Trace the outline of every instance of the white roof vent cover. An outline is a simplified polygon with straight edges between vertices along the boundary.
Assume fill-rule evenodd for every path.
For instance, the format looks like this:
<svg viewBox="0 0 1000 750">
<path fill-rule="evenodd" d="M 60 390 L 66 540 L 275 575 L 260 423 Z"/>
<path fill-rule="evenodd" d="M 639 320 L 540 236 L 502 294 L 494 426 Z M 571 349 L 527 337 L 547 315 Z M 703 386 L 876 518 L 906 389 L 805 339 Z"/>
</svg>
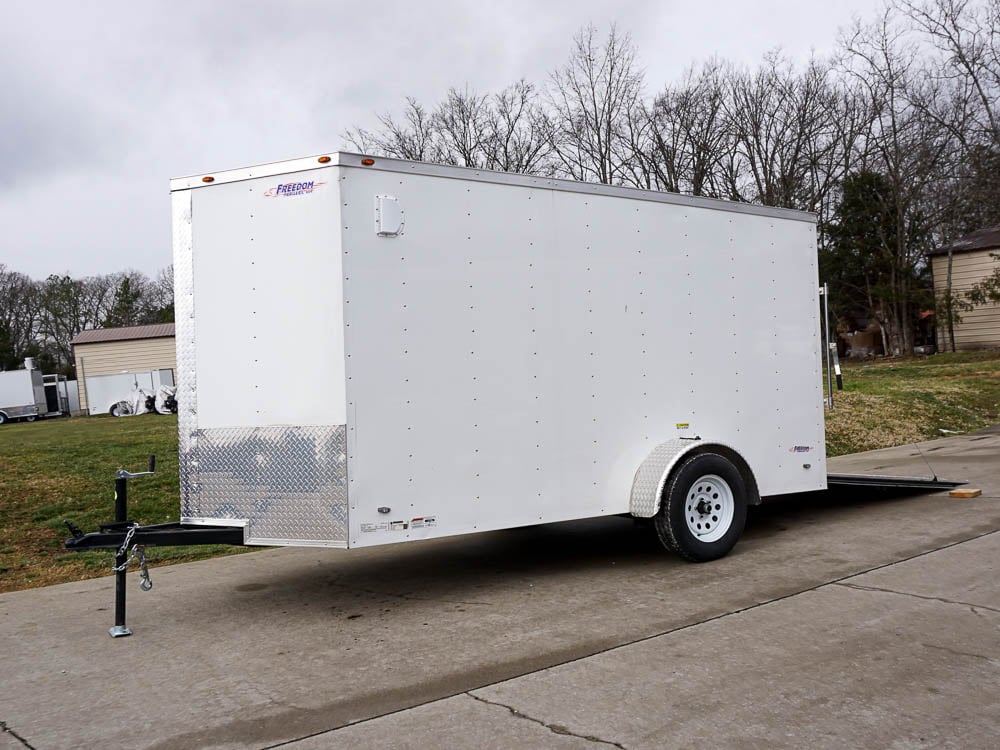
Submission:
<svg viewBox="0 0 1000 750">
<path fill-rule="evenodd" d="M 386 195 L 375 195 L 375 225 L 376 233 L 380 236 L 397 236 L 403 233 L 404 223 L 404 212 L 397 197 Z"/>
</svg>

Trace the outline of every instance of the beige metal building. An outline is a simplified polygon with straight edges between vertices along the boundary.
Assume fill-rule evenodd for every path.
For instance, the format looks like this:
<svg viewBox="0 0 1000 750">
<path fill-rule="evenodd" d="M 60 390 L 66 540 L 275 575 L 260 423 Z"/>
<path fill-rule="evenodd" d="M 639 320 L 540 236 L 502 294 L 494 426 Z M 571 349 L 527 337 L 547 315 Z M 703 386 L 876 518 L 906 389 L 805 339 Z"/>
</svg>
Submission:
<svg viewBox="0 0 1000 750">
<path fill-rule="evenodd" d="M 72 342 L 82 411 L 92 413 L 104 413 L 104 403 L 97 403 L 97 392 L 107 390 L 103 387 L 111 377 L 131 374 L 137 377 L 155 372 L 158 382 L 173 383 L 173 375 L 176 368 L 175 328 L 173 323 L 120 328 L 87 330 L 80 333 Z M 93 404 L 88 399 L 88 390 L 95 396 Z"/>
<path fill-rule="evenodd" d="M 956 297 L 993 273 L 1000 265 L 1000 259 L 992 256 L 1000 254 L 1000 225 L 979 230 L 963 237 L 948 246 L 938 248 L 930 253 L 931 257 L 935 297 L 940 300 L 947 289 L 948 255 L 950 248 L 952 267 L 952 292 Z M 954 325 L 955 345 L 956 350 L 967 350 L 1000 348 L 1000 304 L 988 304 L 960 314 L 962 321 Z M 951 350 L 948 332 L 943 316 L 939 316 L 937 331 L 937 345 L 939 351 Z"/>
</svg>

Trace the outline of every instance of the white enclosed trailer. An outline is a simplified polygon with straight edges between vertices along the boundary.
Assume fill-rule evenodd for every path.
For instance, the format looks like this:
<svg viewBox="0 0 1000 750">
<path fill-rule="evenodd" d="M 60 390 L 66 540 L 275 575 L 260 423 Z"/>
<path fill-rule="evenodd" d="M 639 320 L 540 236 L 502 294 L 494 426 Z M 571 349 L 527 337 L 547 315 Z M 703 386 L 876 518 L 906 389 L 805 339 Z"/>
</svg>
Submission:
<svg viewBox="0 0 1000 750">
<path fill-rule="evenodd" d="M 728 552 L 741 532 L 747 506 L 767 496 L 823 489 L 826 484 L 815 217 L 807 213 L 640 190 L 340 153 L 172 180 L 182 503 L 182 525 L 242 526 L 245 544 L 358 547 L 614 514 L 653 518 L 663 543 L 692 560 L 712 559 Z M 312 383 L 321 371 L 328 386 L 319 398 Z"/>
<path fill-rule="evenodd" d="M 15 420 L 33 421 L 38 418 L 64 415 L 69 413 L 68 389 L 66 377 L 57 375 L 44 375 L 34 367 L 33 360 L 28 358 L 25 369 L 0 372 L 0 424 Z"/>
</svg>

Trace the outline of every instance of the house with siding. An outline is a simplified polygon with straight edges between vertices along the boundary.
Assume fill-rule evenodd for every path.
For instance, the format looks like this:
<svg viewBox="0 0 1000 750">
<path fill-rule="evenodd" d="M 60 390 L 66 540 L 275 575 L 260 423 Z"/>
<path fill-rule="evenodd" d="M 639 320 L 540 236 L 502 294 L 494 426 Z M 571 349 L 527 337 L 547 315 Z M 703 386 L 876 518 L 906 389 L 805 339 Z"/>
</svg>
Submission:
<svg viewBox="0 0 1000 750">
<path fill-rule="evenodd" d="M 987 277 L 991 276 L 1000 264 L 1000 225 L 979 230 L 963 237 L 950 244 L 933 250 L 929 254 L 932 265 L 934 291 L 936 299 L 942 299 L 947 288 L 949 253 L 951 265 L 952 294 L 957 297 Z M 954 325 L 955 345 L 956 350 L 967 350 L 1000 348 L 1000 304 L 986 304 L 961 313 L 961 322 Z M 951 350 L 947 327 L 943 320 L 939 320 L 937 328 L 937 346 L 939 351 Z"/>
<path fill-rule="evenodd" d="M 176 366 L 175 328 L 173 323 L 116 328 L 84 330 L 72 340 L 81 410 L 91 414 L 106 413 L 109 399 L 125 398 L 134 384 L 153 391 L 161 384 L 173 385 Z"/>
</svg>

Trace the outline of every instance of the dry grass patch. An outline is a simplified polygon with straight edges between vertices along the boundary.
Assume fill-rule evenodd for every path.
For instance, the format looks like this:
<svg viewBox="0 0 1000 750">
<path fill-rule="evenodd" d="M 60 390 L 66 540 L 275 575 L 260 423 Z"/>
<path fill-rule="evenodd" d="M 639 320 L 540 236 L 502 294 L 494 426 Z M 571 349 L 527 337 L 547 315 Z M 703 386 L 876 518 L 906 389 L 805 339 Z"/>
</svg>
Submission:
<svg viewBox="0 0 1000 750">
<path fill-rule="evenodd" d="M 844 368 L 845 391 L 834 393 L 834 410 L 826 410 L 827 455 L 838 455 L 895 446 L 940 437 L 945 434 L 974 431 L 1000 422 L 1000 352 L 943 353 L 929 357 L 888 359 L 867 363 L 847 363 Z"/>
</svg>

